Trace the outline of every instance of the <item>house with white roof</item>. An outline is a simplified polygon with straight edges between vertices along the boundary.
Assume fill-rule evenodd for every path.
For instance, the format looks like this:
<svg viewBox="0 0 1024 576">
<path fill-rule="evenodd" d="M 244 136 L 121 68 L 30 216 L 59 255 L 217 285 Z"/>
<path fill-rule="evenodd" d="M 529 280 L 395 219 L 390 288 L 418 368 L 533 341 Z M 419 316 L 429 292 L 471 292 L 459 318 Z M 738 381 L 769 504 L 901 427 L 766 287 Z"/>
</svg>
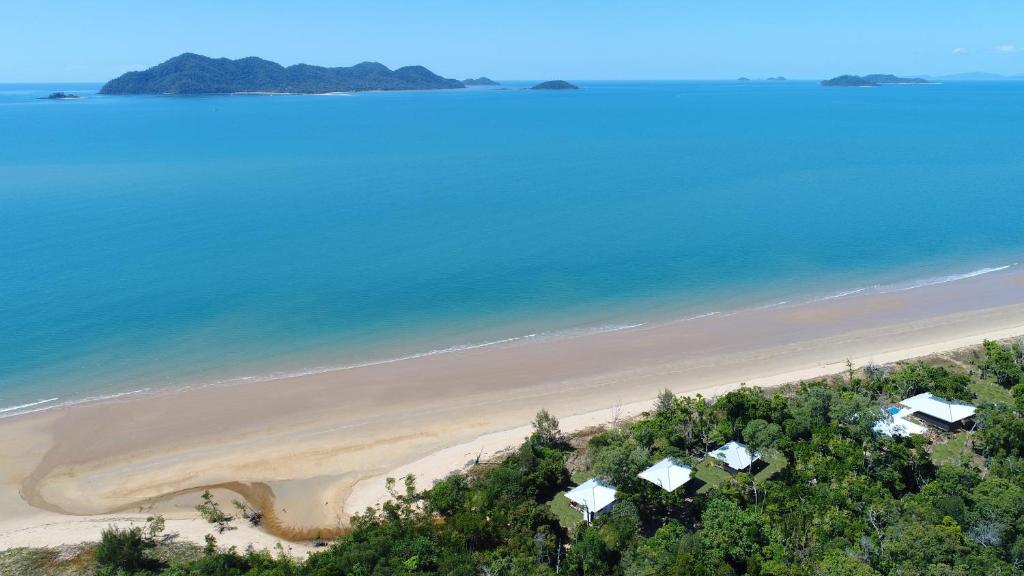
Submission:
<svg viewBox="0 0 1024 576">
<path fill-rule="evenodd" d="M 922 435 L 927 429 L 925 426 L 909 420 L 905 418 L 914 412 L 911 409 L 905 408 L 893 413 L 887 413 L 873 425 L 873 430 L 883 435 L 891 437 L 898 436 Z"/>
<path fill-rule="evenodd" d="M 616 498 L 616 491 L 614 487 L 605 485 L 596 479 L 592 478 L 570 490 L 565 494 L 573 507 L 581 512 L 587 522 L 592 522 L 597 515 L 609 511 Z"/>
<path fill-rule="evenodd" d="M 962 402 L 948 400 L 926 392 L 903 400 L 899 403 L 912 412 L 915 417 L 930 425 L 945 431 L 950 431 L 967 427 L 976 412 L 976 406 Z"/>
<path fill-rule="evenodd" d="M 719 460 L 725 464 L 727 471 L 733 473 L 750 468 L 753 463 L 760 459 L 761 455 L 758 453 L 752 453 L 744 444 L 732 441 L 707 454 L 709 456 Z"/>
<path fill-rule="evenodd" d="M 665 458 L 638 474 L 639 477 L 648 481 L 660 487 L 667 492 L 672 492 L 689 481 L 692 476 L 692 468 L 688 466 L 680 464 L 671 458 Z"/>
</svg>

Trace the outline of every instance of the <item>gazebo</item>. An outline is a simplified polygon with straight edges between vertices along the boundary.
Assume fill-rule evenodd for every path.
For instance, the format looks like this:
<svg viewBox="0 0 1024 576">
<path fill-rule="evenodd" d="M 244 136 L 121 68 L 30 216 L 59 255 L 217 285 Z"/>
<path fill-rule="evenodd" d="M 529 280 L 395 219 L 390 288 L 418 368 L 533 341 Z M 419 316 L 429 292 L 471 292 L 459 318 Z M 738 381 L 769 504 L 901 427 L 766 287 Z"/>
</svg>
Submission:
<svg viewBox="0 0 1024 576">
<path fill-rule="evenodd" d="M 731 441 L 715 450 L 707 454 L 709 456 L 719 460 L 725 464 L 727 471 L 734 473 L 751 467 L 753 463 L 760 459 L 761 455 L 758 453 L 752 453 L 744 444 L 733 441 Z"/>
<path fill-rule="evenodd" d="M 572 506 L 581 512 L 587 522 L 591 522 L 599 514 L 609 511 L 616 498 L 616 491 L 614 487 L 606 485 L 593 478 L 565 493 Z"/>
<path fill-rule="evenodd" d="M 681 486 L 689 482 L 692 476 L 692 468 L 688 466 L 679 464 L 671 458 L 665 458 L 638 474 L 639 477 L 648 481 L 660 487 L 667 492 L 672 492 Z"/>
</svg>

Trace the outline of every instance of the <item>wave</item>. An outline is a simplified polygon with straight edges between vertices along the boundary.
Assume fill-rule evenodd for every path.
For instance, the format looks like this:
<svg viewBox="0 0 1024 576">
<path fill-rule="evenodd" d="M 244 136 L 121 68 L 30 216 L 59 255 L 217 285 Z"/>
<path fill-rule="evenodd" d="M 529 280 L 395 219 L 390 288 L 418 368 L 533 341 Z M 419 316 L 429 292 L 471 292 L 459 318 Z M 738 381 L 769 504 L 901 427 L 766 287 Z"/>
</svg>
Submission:
<svg viewBox="0 0 1024 576">
<path fill-rule="evenodd" d="M 905 291 L 923 287 L 943 284 L 967 279 L 983 275 L 1002 271 L 1018 265 L 1013 263 L 1007 265 L 977 269 L 969 272 L 919 280 L 904 284 L 896 284 L 879 288 L 879 292 L 884 293 Z"/>
<path fill-rule="evenodd" d="M 53 397 L 55 398 L 46 399 L 28 403 L 24 404 L 18 405 L 2 408 L 0 408 L 0 414 L 15 411 L 22 409 L 40 405 L 52 402 L 59 400 L 59 397 Z"/>
<path fill-rule="evenodd" d="M 305 369 L 235 377 L 197 384 L 168 387 L 161 392 L 172 392 L 211 386 L 271 381 L 377 366 L 446 354 L 463 352 L 526 341 L 546 341 L 572 338 L 635 329 L 648 326 L 648 322 L 602 325 L 540 332 L 476 343 L 462 344 L 404 355 L 350 364 L 319 366 Z M 1017 262 L 1001 266 L 981 268 L 967 272 L 886 285 L 879 284 L 847 290 L 803 301 L 803 303 L 819 302 L 861 295 L 899 292 L 958 281 L 998 272 L 1017 266 Z M 71 400 L 55 404 L 60 397 L 50 398 L 0 409 L 0 419 L 82 404 L 113 400 L 128 396 L 151 392 L 150 387 L 131 391 Z M 727 317 L 743 311 L 740 309 L 723 313 L 718 311 L 707 312 L 667 321 L 668 323 L 687 322 L 715 316 Z M 790 300 L 785 300 L 745 309 L 750 310 L 764 310 L 792 304 Z M 794 305 L 802 304 L 798 301 Z"/>
<path fill-rule="evenodd" d="M 105 395 L 91 396 L 35 408 L 31 410 L 22 410 L 20 409 L 39 406 L 45 404 L 58 400 L 60 398 L 54 398 L 6 408 L 0 410 L 0 419 L 40 412 L 54 409 L 67 407 L 89 403 L 107 401 L 129 396 L 150 392 L 152 388 L 141 389 Z"/>
<path fill-rule="evenodd" d="M 870 286 L 841 291 L 833 294 L 812 299 L 811 302 L 818 302 L 832 300 L 860 294 L 882 294 L 907 291 L 920 288 L 944 284 L 959 281 L 1006 270 L 1019 265 L 1015 263 L 999 266 L 982 268 L 963 273 L 946 275 L 890 284 L 877 284 Z"/>
</svg>

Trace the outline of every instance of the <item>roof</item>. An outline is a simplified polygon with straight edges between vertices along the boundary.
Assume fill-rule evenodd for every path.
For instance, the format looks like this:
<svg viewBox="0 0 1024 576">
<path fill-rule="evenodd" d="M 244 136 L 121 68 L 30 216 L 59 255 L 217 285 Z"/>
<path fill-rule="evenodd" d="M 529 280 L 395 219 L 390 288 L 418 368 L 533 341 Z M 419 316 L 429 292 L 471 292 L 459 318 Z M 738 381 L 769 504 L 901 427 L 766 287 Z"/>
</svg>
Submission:
<svg viewBox="0 0 1024 576">
<path fill-rule="evenodd" d="M 754 453 L 752 458 L 750 451 L 747 446 L 737 442 L 732 441 L 709 453 L 709 455 L 723 462 L 733 469 L 738 470 L 747 468 L 755 461 L 759 459 L 761 455 L 758 453 Z"/>
<path fill-rule="evenodd" d="M 907 436 L 915 434 L 922 434 L 928 429 L 924 426 L 908 420 L 904 418 L 914 412 L 906 408 L 892 415 L 886 414 L 874 424 L 873 430 L 881 434 L 888 436 Z"/>
<path fill-rule="evenodd" d="M 588 511 L 593 512 L 597 512 L 603 509 L 616 500 L 616 492 L 614 487 L 607 486 L 593 478 L 574 488 L 566 493 L 566 498 L 580 506 L 585 506 Z"/>
<path fill-rule="evenodd" d="M 638 474 L 639 477 L 659 486 L 665 490 L 671 492 L 691 479 L 692 473 L 692 469 L 688 466 L 678 464 L 677 462 L 670 458 L 665 458 Z"/>
<path fill-rule="evenodd" d="M 954 423 L 974 415 L 976 411 L 975 406 L 961 402 L 947 400 L 926 392 L 903 400 L 899 403 L 914 412 L 924 414 L 949 423 Z"/>
</svg>

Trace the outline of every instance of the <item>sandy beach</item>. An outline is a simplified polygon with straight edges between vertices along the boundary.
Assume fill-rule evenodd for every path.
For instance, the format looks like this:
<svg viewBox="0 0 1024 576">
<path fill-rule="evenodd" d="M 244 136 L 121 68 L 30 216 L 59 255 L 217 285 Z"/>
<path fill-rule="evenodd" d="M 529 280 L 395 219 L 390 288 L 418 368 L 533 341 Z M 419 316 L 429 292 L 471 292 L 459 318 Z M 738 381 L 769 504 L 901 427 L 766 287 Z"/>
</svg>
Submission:
<svg viewBox="0 0 1024 576">
<path fill-rule="evenodd" d="M 1015 266 L 1000 272 L 909 290 L 859 295 L 647 325 L 633 329 L 544 341 L 517 341 L 503 345 L 292 378 L 141 395 L 0 419 L 0 549 L 92 541 L 108 523 L 138 522 L 155 511 L 167 514 L 169 529 L 198 542 L 209 530 L 192 511 L 199 491 L 212 486 L 224 502 L 241 495 L 267 512 L 266 532 L 243 527 L 222 536 L 223 543 L 272 547 L 279 541 L 301 554 L 309 547 L 284 541 L 328 537 L 342 529 L 348 516 L 385 499 L 384 479 L 413 473 L 422 487 L 478 458 L 485 459 L 521 441 L 536 410 L 546 408 L 560 418 L 566 432 L 605 423 L 644 411 L 661 388 L 713 397 L 740 385 L 769 386 L 843 371 L 847 358 L 857 365 L 898 361 L 1024 334 L 1024 271 Z"/>
</svg>

